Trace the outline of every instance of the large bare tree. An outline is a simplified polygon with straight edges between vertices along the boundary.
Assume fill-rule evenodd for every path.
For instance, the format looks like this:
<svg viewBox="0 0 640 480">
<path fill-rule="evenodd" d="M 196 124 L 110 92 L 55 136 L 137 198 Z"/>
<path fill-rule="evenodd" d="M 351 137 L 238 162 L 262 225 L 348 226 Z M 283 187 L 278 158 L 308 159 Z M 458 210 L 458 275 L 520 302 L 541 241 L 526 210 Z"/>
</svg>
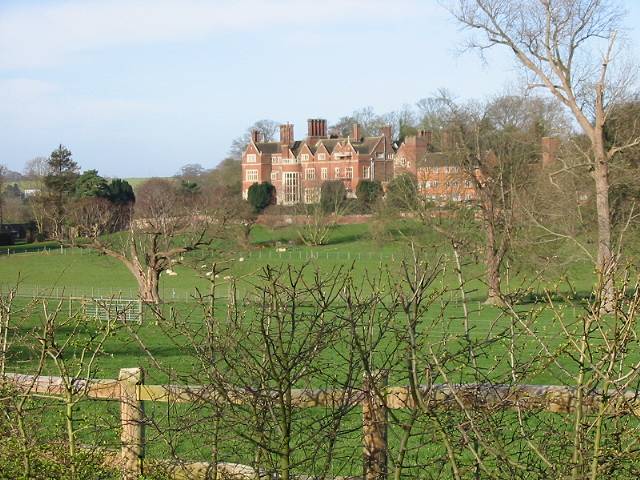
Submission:
<svg viewBox="0 0 640 480">
<path fill-rule="evenodd" d="M 479 34 L 470 39 L 468 46 L 483 51 L 495 46 L 508 48 L 524 68 L 530 88 L 545 88 L 569 110 L 590 142 L 590 150 L 584 157 L 591 170 L 595 185 L 598 233 L 597 269 L 604 283 L 605 308 L 609 308 L 613 301 L 613 280 L 617 262 L 612 249 L 612 226 L 609 201 L 609 164 L 616 153 L 640 142 L 640 135 L 625 144 L 606 146 L 604 127 L 612 107 L 625 93 L 633 76 L 630 70 L 622 65 L 613 65 L 618 52 L 620 21 L 623 11 L 614 1 L 603 0 L 451 0 L 449 9 L 460 23 Z"/>
<path fill-rule="evenodd" d="M 130 223 L 128 231 L 115 235 L 104 235 L 113 230 L 113 226 L 121 223 L 119 217 L 129 213 L 122 210 L 131 206 L 119 207 L 104 199 L 92 198 L 77 202 L 73 217 L 78 236 L 88 240 L 77 245 L 87 248 L 92 248 L 123 263 L 135 278 L 138 284 L 140 298 L 147 303 L 160 303 L 159 286 L 160 275 L 182 261 L 184 254 L 210 244 L 212 240 L 210 228 L 213 218 L 198 198 L 182 195 L 174 182 L 164 179 L 150 179 L 139 188 L 136 195 L 135 216 Z M 224 222 L 216 222 L 216 227 L 220 227 Z"/>
</svg>

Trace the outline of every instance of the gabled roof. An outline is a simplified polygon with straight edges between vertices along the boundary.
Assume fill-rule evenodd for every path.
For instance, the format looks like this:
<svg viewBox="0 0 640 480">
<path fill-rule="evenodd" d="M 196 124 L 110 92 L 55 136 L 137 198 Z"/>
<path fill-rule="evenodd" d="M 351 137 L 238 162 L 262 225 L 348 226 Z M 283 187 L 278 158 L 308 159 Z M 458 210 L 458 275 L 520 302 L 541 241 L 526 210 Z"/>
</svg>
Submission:
<svg viewBox="0 0 640 480">
<path fill-rule="evenodd" d="M 331 154 L 336 146 L 342 139 L 337 138 L 333 138 L 331 139 L 323 139 L 319 141 L 316 145 L 319 146 L 319 143 L 320 144 L 324 145 L 328 152 Z"/>
<path fill-rule="evenodd" d="M 260 142 L 255 144 L 256 148 L 262 153 L 271 154 L 278 153 L 282 150 L 279 142 Z"/>
<path fill-rule="evenodd" d="M 357 152 L 357 153 L 365 155 L 371 155 L 376 147 L 379 143 L 383 137 L 366 137 L 360 142 L 352 142 L 352 145 Z"/>
</svg>

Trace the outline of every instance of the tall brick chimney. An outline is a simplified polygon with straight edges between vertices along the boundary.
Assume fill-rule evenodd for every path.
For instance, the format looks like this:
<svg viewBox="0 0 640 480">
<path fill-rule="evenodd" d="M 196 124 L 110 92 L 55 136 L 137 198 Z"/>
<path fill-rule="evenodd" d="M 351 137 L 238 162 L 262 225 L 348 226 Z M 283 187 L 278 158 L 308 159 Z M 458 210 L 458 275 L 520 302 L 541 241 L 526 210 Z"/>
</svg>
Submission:
<svg viewBox="0 0 640 480">
<path fill-rule="evenodd" d="M 311 139 L 312 138 L 325 138 L 327 135 L 327 123 L 326 119 L 308 119 L 308 132 L 307 136 Z"/>
<path fill-rule="evenodd" d="M 254 129 L 251 133 L 251 138 L 253 143 L 259 143 L 261 139 L 261 134 L 260 130 Z"/>
<path fill-rule="evenodd" d="M 354 123 L 352 127 L 352 140 L 358 142 L 360 141 L 362 137 L 362 133 L 360 125 L 358 123 Z"/>
<path fill-rule="evenodd" d="M 542 164 L 543 168 L 546 167 L 555 162 L 558 150 L 560 146 L 560 139 L 556 137 L 542 137 Z"/>
<path fill-rule="evenodd" d="M 452 132 L 448 129 L 444 129 L 441 134 L 441 141 L 440 150 L 445 151 L 453 149 L 453 146 L 454 140 Z"/>
<path fill-rule="evenodd" d="M 387 138 L 389 142 L 392 142 L 392 126 L 390 125 L 386 125 L 382 127 L 381 132 L 383 136 Z"/>
<path fill-rule="evenodd" d="M 419 130 L 418 135 L 418 137 L 423 139 L 424 143 L 425 141 L 428 146 L 432 143 L 432 132 L 428 130 Z"/>
<path fill-rule="evenodd" d="M 280 143 L 288 146 L 293 144 L 294 138 L 293 125 L 289 123 L 280 125 Z"/>
</svg>

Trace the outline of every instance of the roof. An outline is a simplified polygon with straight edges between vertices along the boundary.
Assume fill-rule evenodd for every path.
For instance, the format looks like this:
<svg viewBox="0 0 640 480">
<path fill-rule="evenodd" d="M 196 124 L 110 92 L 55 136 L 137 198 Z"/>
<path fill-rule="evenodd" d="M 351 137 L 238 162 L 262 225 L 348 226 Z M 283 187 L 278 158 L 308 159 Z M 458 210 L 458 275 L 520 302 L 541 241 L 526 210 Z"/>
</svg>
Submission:
<svg viewBox="0 0 640 480">
<path fill-rule="evenodd" d="M 439 152 L 428 152 L 420 159 L 418 159 L 418 167 L 429 167 L 450 166 L 454 166 L 458 164 L 445 153 Z"/>
<path fill-rule="evenodd" d="M 371 155 L 374 149 L 383 137 L 377 136 L 375 137 L 364 137 L 362 141 L 356 142 L 347 137 L 335 138 L 320 138 L 317 143 L 313 144 L 298 140 L 293 143 L 290 148 L 295 156 L 299 154 L 303 146 L 306 145 L 314 155 L 322 143 L 331 155 L 338 143 L 346 143 L 348 140 L 358 154 L 367 155 Z M 262 153 L 271 154 L 276 154 L 282 152 L 282 144 L 279 142 L 260 142 L 255 144 L 256 148 Z"/>
<path fill-rule="evenodd" d="M 378 144 L 382 137 L 366 137 L 360 142 L 356 143 L 352 142 L 352 145 L 356 151 L 360 154 L 368 155 L 372 154 L 374 149 Z"/>
<path fill-rule="evenodd" d="M 280 143 L 278 142 L 263 142 L 259 143 L 255 143 L 257 149 L 262 153 L 272 154 L 276 153 L 280 153 L 281 149 Z"/>
</svg>

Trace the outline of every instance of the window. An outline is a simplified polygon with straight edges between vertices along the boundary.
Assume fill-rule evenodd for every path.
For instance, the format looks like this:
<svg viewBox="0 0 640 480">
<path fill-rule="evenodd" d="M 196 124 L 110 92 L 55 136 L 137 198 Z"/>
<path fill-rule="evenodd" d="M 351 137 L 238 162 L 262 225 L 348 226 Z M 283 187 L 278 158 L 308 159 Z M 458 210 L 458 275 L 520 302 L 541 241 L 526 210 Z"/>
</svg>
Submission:
<svg viewBox="0 0 640 480">
<path fill-rule="evenodd" d="M 362 171 L 362 175 L 363 179 L 369 179 L 370 177 L 370 167 L 368 166 L 364 166 Z"/>
<path fill-rule="evenodd" d="M 432 167 L 432 171 L 435 173 L 438 173 L 439 172 L 439 168 L 437 167 Z"/>
<path fill-rule="evenodd" d="M 434 188 L 438 187 L 439 182 L 437 181 L 431 181 L 431 187 Z"/>
<path fill-rule="evenodd" d="M 346 178 L 351 179 L 353 178 L 353 167 L 346 167 Z"/>
<path fill-rule="evenodd" d="M 384 152 L 379 152 L 381 153 L 377 153 L 377 158 L 380 159 L 384 159 Z"/>
<path fill-rule="evenodd" d="M 300 156 L 300 160 L 304 162 L 309 161 L 309 155 L 307 154 L 301 154 Z"/>
<path fill-rule="evenodd" d="M 324 180 L 328 179 L 328 168 L 321 168 L 321 179 Z"/>
<path fill-rule="evenodd" d="M 256 154 L 247 154 L 246 157 L 246 162 L 249 163 L 255 163 L 256 161 Z"/>
<path fill-rule="evenodd" d="M 272 182 L 277 181 L 279 177 L 279 172 L 275 171 L 277 172 L 272 172 L 270 177 Z"/>
<path fill-rule="evenodd" d="M 334 170 L 334 178 L 339 178 L 340 176 L 340 167 L 335 167 Z"/>
<path fill-rule="evenodd" d="M 274 155 L 272 158 L 272 163 L 276 164 L 281 162 L 281 156 L 279 155 Z"/>
<path fill-rule="evenodd" d="M 306 188 L 304 192 L 304 202 L 308 204 L 311 203 L 317 203 L 319 200 L 320 194 L 320 190 L 317 188 Z"/>
<path fill-rule="evenodd" d="M 404 166 L 406 166 L 406 158 L 404 157 L 399 157 L 398 160 L 399 165 Z"/>
<path fill-rule="evenodd" d="M 324 153 L 319 153 L 318 156 L 318 160 L 320 161 L 324 161 L 326 158 L 326 154 Z"/>
<path fill-rule="evenodd" d="M 471 181 L 469 180 L 465 180 L 464 182 L 464 186 L 468 188 L 472 187 L 471 186 Z"/>
<path fill-rule="evenodd" d="M 246 171 L 246 181 L 248 181 L 257 182 L 259 179 L 258 174 L 258 170 L 252 169 Z"/>
<path fill-rule="evenodd" d="M 284 204 L 293 204 L 298 202 L 298 172 L 283 172 L 284 194 Z"/>
<path fill-rule="evenodd" d="M 315 180 L 315 169 L 313 168 L 309 168 L 305 170 L 305 179 L 308 180 Z"/>
</svg>

